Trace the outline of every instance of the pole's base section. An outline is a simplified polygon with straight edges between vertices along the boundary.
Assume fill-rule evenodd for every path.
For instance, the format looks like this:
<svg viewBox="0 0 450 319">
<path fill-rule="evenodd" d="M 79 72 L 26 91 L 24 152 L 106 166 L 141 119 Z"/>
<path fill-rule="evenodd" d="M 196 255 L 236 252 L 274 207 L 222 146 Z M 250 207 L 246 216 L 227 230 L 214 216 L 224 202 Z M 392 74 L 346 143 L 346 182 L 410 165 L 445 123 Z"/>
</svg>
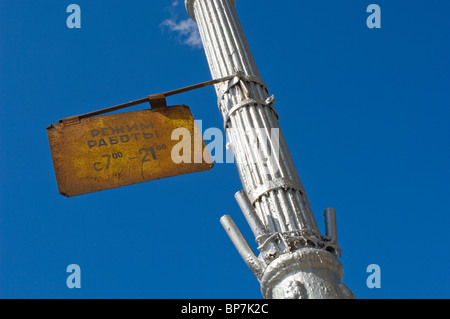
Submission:
<svg viewBox="0 0 450 319">
<path fill-rule="evenodd" d="M 343 269 L 342 265 L 334 255 L 324 250 L 311 248 L 303 248 L 293 252 L 282 255 L 269 264 L 265 270 L 261 280 L 261 288 L 264 298 L 269 299 L 355 299 L 354 294 L 342 283 L 343 275 Z"/>
</svg>

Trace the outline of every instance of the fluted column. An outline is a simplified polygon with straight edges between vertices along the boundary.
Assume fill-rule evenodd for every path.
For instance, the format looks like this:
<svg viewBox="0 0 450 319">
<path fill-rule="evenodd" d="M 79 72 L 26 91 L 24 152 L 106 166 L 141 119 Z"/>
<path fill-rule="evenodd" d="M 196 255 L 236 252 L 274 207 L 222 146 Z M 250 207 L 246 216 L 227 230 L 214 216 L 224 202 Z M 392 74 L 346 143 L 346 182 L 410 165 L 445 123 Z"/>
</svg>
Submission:
<svg viewBox="0 0 450 319">
<path fill-rule="evenodd" d="M 236 159 L 236 163 L 243 188 L 235 196 L 254 233 L 261 253 L 258 259 L 249 255 L 249 250 L 240 236 L 236 227 L 229 217 L 222 219 L 223 224 L 241 254 L 262 284 L 264 297 L 284 297 L 274 287 L 281 284 L 292 275 L 288 273 L 279 273 L 273 266 L 280 257 L 287 259 L 294 258 L 293 266 L 296 259 L 292 253 L 304 248 L 313 249 L 313 254 L 303 253 L 304 258 L 318 258 L 319 254 L 331 255 L 334 280 L 340 284 L 342 270 L 336 270 L 336 266 L 341 267 L 336 257 L 341 251 L 333 238 L 321 235 L 312 211 L 306 194 L 279 126 L 278 115 L 274 107 L 274 99 L 260 75 L 236 12 L 234 0 L 186 0 L 186 7 L 191 17 L 197 22 L 213 79 L 236 75 L 235 79 L 215 85 L 219 108 L 224 120 L 224 126 Z M 321 250 L 316 255 L 315 250 Z"/>
</svg>

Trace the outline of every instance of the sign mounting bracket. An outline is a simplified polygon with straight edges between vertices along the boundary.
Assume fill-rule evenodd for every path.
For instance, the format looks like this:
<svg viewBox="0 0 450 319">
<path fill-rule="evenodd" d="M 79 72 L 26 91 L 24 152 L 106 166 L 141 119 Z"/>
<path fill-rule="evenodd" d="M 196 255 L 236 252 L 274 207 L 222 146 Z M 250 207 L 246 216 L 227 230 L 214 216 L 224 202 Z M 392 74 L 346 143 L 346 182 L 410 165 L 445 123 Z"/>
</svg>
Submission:
<svg viewBox="0 0 450 319">
<path fill-rule="evenodd" d="M 148 95 L 148 100 L 152 109 L 157 108 L 163 107 L 167 107 L 167 102 L 164 93 L 160 94 Z"/>
<path fill-rule="evenodd" d="M 196 84 L 182 88 L 162 93 L 150 95 L 147 97 L 118 105 L 95 111 L 80 115 L 68 117 L 60 120 L 59 123 L 67 123 L 67 125 L 75 124 L 82 119 L 96 116 L 115 111 L 144 103 L 149 102 L 151 107 L 152 108 L 167 107 L 166 97 L 182 93 L 201 88 L 212 85 L 231 80 L 240 74 L 235 74 L 224 77 Z"/>
</svg>

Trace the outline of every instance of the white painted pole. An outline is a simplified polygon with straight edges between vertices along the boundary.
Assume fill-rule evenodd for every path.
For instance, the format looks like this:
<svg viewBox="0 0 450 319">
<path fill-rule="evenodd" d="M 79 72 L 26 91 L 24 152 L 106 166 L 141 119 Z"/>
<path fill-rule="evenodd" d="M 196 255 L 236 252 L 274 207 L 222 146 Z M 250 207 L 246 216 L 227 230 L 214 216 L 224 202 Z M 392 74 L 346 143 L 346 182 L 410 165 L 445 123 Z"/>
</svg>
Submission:
<svg viewBox="0 0 450 319">
<path fill-rule="evenodd" d="M 188 13 L 197 23 L 213 79 L 236 75 L 233 80 L 215 85 L 219 108 L 224 120 L 225 129 L 235 156 L 239 173 L 244 190 L 236 194 L 236 198 L 256 237 L 260 252 L 257 270 L 251 267 L 261 284 L 263 294 L 265 298 L 342 298 L 353 297 L 351 291 L 342 283 L 343 269 L 337 257 L 340 253 L 340 249 L 335 239 L 321 235 L 308 200 L 279 125 L 278 116 L 274 108 L 274 99 L 261 77 L 251 52 L 235 9 L 236 0 L 185 0 Z M 241 254 L 248 264 L 249 257 L 248 246 L 229 217 L 223 217 L 222 223 Z M 334 217 L 330 212 L 329 227 L 336 223 Z M 331 233 L 336 234 L 333 227 Z"/>
</svg>

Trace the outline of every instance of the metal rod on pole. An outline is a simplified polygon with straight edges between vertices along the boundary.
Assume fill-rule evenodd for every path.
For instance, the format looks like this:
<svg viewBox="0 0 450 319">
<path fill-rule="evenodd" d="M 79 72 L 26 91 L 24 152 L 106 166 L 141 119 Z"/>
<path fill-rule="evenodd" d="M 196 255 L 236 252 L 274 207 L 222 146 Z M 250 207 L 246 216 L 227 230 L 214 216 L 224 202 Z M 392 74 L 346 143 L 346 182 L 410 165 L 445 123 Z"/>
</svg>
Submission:
<svg viewBox="0 0 450 319">
<path fill-rule="evenodd" d="M 253 252 L 249 245 L 237 227 L 232 219 L 230 215 L 225 215 L 219 220 L 236 248 L 243 259 L 255 275 L 259 279 L 262 273 L 262 268 L 260 262 Z"/>
<path fill-rule="evenodd" d="M 61 120 L 61 122 L 73 118 L 82 119 L 96 116 L 127 108 L 130 107 L 149 102 L 151 103 L 153 98 L 165 99 L 165 97 L 171 96 L 183 93 L 205 87 L 209 86 L 233 79 L 236 75 L 232 75 L 221 78 L 207 81 L 196 84 L 162 93 L 151 95 L 147 97 L 121 104 L 117 105 L 94 111 L 80 115 L 74 116 L 67 118 Z"/>
<path fill-rule="evenodd" d="M 238 204 L 243 212 L 246 219 L 255 236 L 255 237 L 259 237 L 265 233 L 264 227 L 262 223 L 257 215 L 246 194 L 244 191 L 240 191 L 235 194 L 236 202 L 237 200 Z"/>
<path fill-rule="evenodd" d="M 325 230 L 326 236 L 333 239 L 337 242 L 337 231 L 336 216 L 336 212 L 334 208 L 327 208 L 324 213 L 325 221 Z"/>
</svg>

